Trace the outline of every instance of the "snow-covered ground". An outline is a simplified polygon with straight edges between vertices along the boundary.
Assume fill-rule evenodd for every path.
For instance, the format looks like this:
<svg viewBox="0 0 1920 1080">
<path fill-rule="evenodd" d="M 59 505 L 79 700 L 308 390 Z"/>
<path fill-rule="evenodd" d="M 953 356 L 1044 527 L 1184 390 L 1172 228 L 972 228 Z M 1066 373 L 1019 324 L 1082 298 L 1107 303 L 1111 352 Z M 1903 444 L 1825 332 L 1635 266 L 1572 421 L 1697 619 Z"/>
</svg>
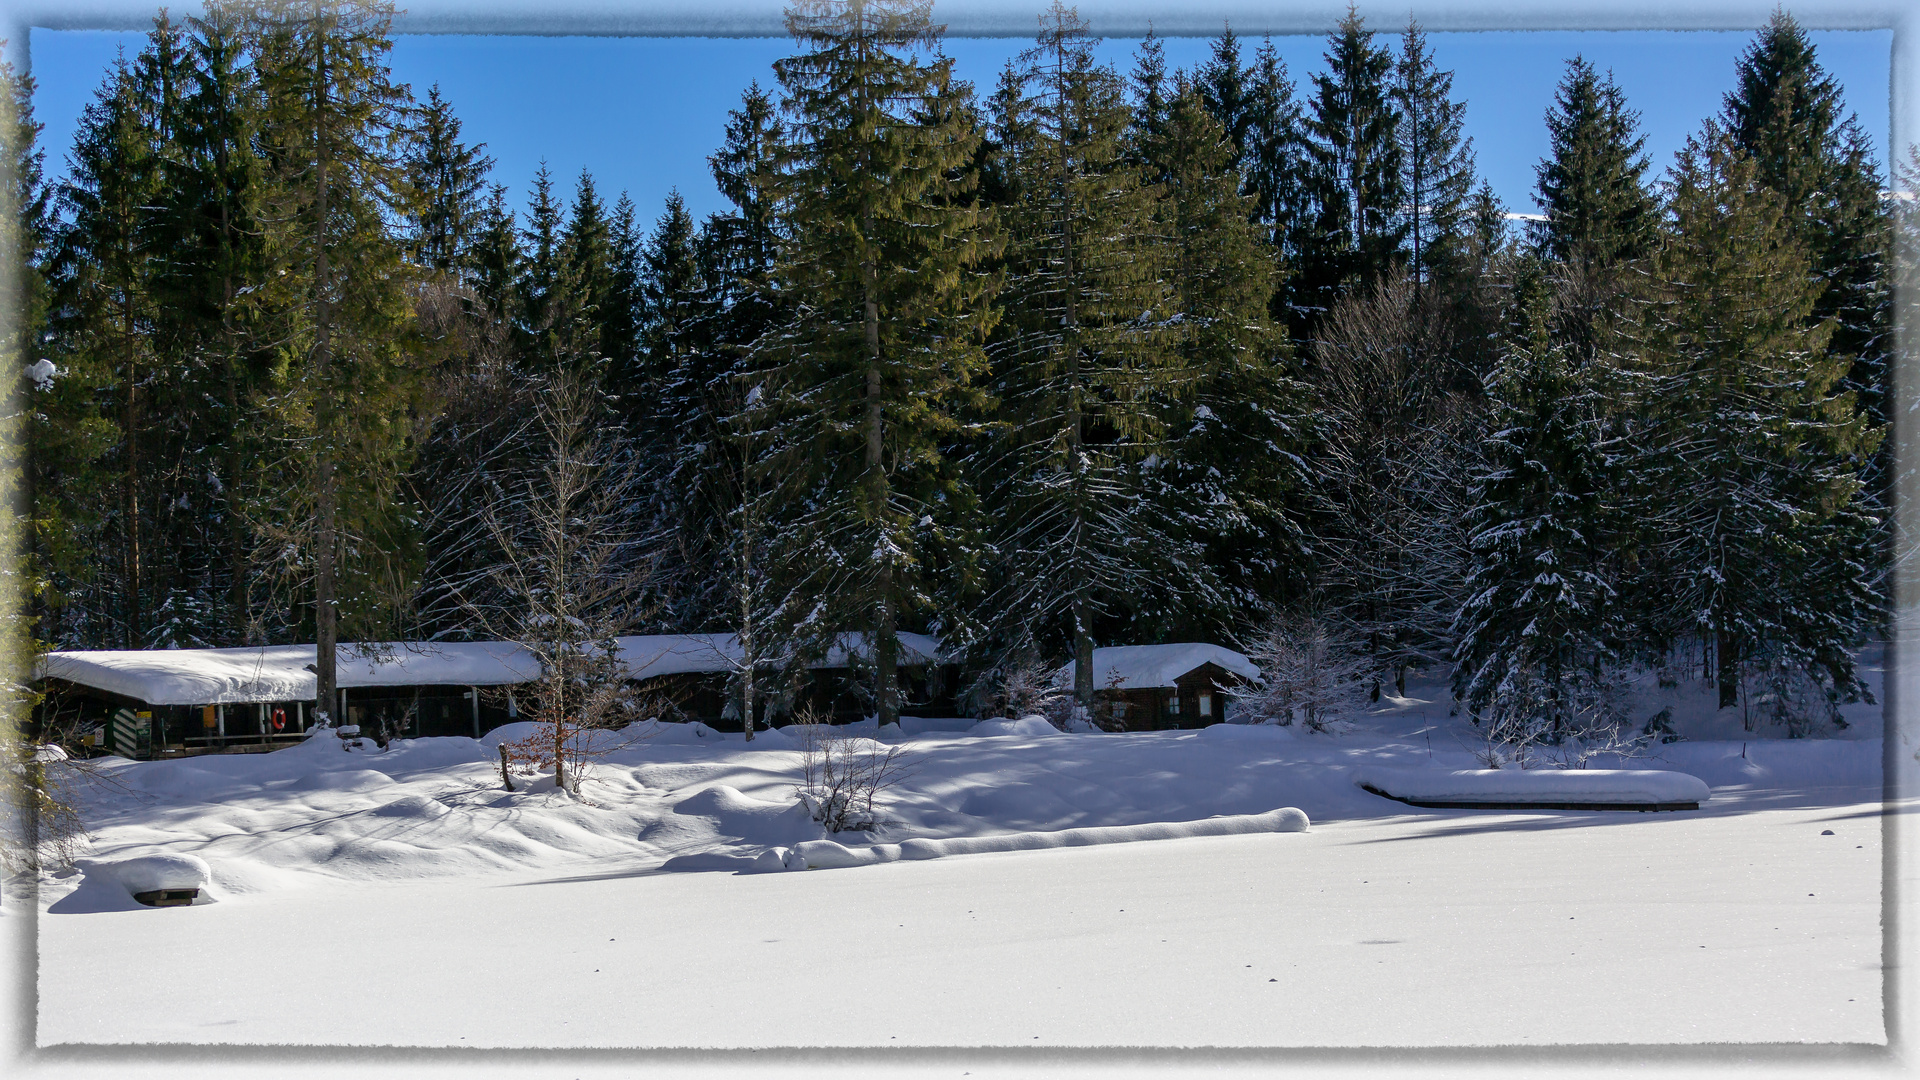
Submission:
<svg viewBox="0 0 1920 1080">
<path fill-rule="evenodd" d="M 755 873 L 758 855 L 823 837 L 792 797 L 801 754 L 778 732 L 749 744 L 689 725 L 615 735 L 578 800 L 540 780 L 501 790 L 492 738 L 397 741 L 387 752 L 343 753 L 333 740 L 270 753 L 110 766 L 91 796 L 92 870 L 46 881 L 39 918 L 38 1044 L 300 1044 L 437 1047 L 1148 1046 L 1282 1047 L 1750 1043 L 1883 1044 L 1880 710 L 1850 706 L 1848 727 L 1802 741 L 1743 731 L 1684 690 L 1671 696 L 1682 741 L 1592 767 L 1679 770 L 1711 787 L 1701 810 L 1676 812 L 1415 810 L 1355 786 L 1365 769 L 1475 770 L 1473 727 L 1449 714 L 1441 686 L 1416 682 L 1338 736 L 1241 726 L 1124 735 L 1035 733 L 1033 725 L 915 724 L 872 736 L 905 749 L 913 770 L 885 803 L 896 823 L 875 837 L 836 836 L 849 849 L 932 839 L 949 855 L 803 872 Z M 1068 831 L 1110 840 L 1200 832 L 1156 825 L 1301 808 L 1312 828 L 970 854 L 958 840 Z M 206 904 L 166 910 L 134 906 L 107 863 L 150 854 L 196 855 L 211 871 Z"/>
</svg>

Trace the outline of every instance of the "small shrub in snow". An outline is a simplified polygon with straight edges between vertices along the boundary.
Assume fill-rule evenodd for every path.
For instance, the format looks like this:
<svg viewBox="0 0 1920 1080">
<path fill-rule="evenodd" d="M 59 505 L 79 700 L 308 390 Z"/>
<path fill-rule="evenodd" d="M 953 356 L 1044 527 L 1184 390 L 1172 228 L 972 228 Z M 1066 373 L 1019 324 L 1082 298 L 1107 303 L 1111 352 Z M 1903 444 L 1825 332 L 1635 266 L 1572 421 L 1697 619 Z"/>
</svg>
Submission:
<svg viewBox="0 0 1920 1080">
<path fill-rule="evenodd" d="M 974 695 L 982 717 L 1013 719 L 1034 715 L 1043 716 L 1057 727 L 1066 728 L 1074 714 L 1072 695 L 1058 683 L 1053 673 L 1036 659 L 1028 658 L 1007 664 L 990 672 L 975 688 Z"/>
<path fill-rule="evenodd" d="M 837 730 L 808 708 L 800 710 L 788 734 L 799 736 L 802 752 L 802 782 L 796 793 L 812 817 L 830 832 L 871 831 L 888 824 L 880 815 L 878 796 L 910 775 L 910 762 L 899 745 L 890 746 Z"/>
<path fill-rule="evenodd" d="M 1829 679 L 1816 674 L 1818 668 L 1779 657 L 1767 657 L 1743 666 L 1740 689 L 1744 729 L 1752 732 L 1761 719 L 1786 728 L 1788 738 L 1805 738 L 1828 724 L 1842 728 L 1847 726 L 1840 714 L 1839 703 L 1845 695 Z M 1864 695 L 1871 702 L 1871 693 Z"/>
<path fill-rule="evenodd" d="M 1354 640 L 1322 620 L 1312 616 L 1283 614 L 1270 621 L 1260 636 L 1246 645 L 1245 652 L 1262 672 L 1262 682 L 1244 681 L 1239 703 L 1243 711 L 1260 720 L 1288 726 L 1297 720 L 1314 732 L 1333 730 L 1347 711 L 1361 707 L 1368 689 L 1365 680 L 1371 669 Z"/>
<path fill-rule="evenodd" d="M 1511 669 L 1474 720 L 1483 742 L 1474 752 L 1484 767 L 1497 769 L 1512 764 L 1524 768 L 1544 766 L 1584 769 L 1595 756 L 1632 756 L 1645 747 L 1645 735 L 1630 735 L 1617 681 L 1605 677 L 1571 677 L 1566 675 L 1551 681 L 1537 678 L 1527 669 Z"/>
</svg>

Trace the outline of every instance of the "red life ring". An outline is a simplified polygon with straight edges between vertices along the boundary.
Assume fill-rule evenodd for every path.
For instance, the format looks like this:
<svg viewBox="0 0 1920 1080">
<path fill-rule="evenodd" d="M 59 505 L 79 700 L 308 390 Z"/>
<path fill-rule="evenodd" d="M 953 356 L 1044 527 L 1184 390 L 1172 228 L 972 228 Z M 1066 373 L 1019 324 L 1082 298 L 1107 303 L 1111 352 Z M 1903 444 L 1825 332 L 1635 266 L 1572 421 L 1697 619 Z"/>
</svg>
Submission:
<svg viewBox="0 0 1920 1080">
<path fill-rule="evenodd" d="M 286 724 L 286 715 L 283 708 L 274 708 L 271 719 L 272 726 L 275 731 L 280 731 L 284 729 Z"/>
</svg>

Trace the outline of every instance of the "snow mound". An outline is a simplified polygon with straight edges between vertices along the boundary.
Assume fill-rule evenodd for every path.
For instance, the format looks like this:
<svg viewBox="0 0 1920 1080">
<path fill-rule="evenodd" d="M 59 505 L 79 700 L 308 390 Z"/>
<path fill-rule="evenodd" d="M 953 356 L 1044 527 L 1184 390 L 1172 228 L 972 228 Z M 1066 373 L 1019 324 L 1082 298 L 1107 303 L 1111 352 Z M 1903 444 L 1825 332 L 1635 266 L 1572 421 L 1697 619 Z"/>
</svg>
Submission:
<svg viewBox="0 0 1920 1080">
<path fill-rule="evenodd" d="M 1270 724 L 1244 724 L 1218 723 L 1199 729 L 1199 735 L 1203 738 L 1228 741 L 1261 741 L 1294 739 L 1296 735 L 1293 727 Z"/>
<path fill-rule="evenodd" d="M 120 860 L 100 861 L 87 864 L 85 868 L 89 876 L 98 876 L 117 881 L 131 893 L 155 891 L 204 888 L 211 878 L 211 869 L 204 859 L 194 855 L 169 853 L 143 856 Z"/>
<path fill-rule="evenodd" d="M 1697 805 L 1708 800 L 1711 792 L 1705 782 L 1690 774 L 1661 770 L 1485 769 L 1448 771 L 1370 767 L 1355 771 L 1354 780 L 1358 786 L 1401 801 L 1439 806 L 1516 805 L 1585 808 Z"/>
<path fill-rule="evenodd" d="M 756 729 L 752 742 L 747 744 L 748 749 L 761 750 L 790 750 L 799 748 L 798 742 L 783 729 L 775 728 Z"/>
<path fill-rule="evenodd" d="M 1306 813 L 1290 806 L 1262 814 L 1222 816 L 1187 822 L 1164 822 L 997 835 L 906 840 L 900 843 L 851 848 L 830 840 L 805 841 L 789 849 L 770 849 L 753 862 L 754 869 L 783 870 L 839 868 L 896 861 L 932 859 L 955 855 L 1049 849 L 1157 840 L 1260 833 L 1304 832 L 1310 827 Z"/>
<path fill-rule="evenodd" d="M 902 733 L 909 736 L 930 733 L 965 733 L 977 723 L 975 719 L 964 717 L 949 717 L 931 718 L 911 716 L 900 716 L 899 726 Z"/>
<path fill-rule="evenodd" d="M 974 736 L 1041 736 L 1062 734 L 1047 719 L 1037 715 L 1031 715 L 1015 720 L 1000 719 L 981 721 L 967 730 L 967 734 Z"/>
<path fill-rule="evenodd" d="M 75 868 L 80 871 L 75 889 L 48 906 L 51 913 L 79 913 L 152 910 L 134 899 L 134 894 L 165 890 L 200 889 L 195 905 L 209 904 L 216 900 L 209 890 L 212 874 L 208 863 L 198 856 L 182 853 L 161 853 L 118 859 L 84 859 L 75 861 Z"/>
</svg>

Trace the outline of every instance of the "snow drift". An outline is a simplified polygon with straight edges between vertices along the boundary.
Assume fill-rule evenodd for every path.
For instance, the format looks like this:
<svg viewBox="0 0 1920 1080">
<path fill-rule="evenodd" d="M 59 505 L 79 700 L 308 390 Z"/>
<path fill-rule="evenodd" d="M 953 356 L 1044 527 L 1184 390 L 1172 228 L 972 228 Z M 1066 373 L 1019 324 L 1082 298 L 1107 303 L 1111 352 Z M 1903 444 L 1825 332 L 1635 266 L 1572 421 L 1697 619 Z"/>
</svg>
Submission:
<svg viewBox="0 0 1920 1080">
<path fill-rule="evenodd" d="M 1661 770 L 1486 769 L 1449 771 L 1389 768 L 1372 766 L 1355 771 L 1355 784 L 1380 795 L 1421 806 L 1499 808 L 1529 806 L 1560 808 L 1691 809 L 1708 800 L 1710 793 L 1706 782 L 1686 773 Z"/>
<path fill-rule="evenodd" d="M 789 848 L 771 848 L 752 864 L 757 871 L 835 868 L 895 861 L 932 859 L 946 856 L 1087 846 L 1154 840 L 1261 833 L 1305 832 L 1309 826 L 1307 814 L 1291 806 L 1263 814 L 1222 816 L 1195 821 L 1150 823 L 1127 826 L 1092 827 L 1044 832 L 1025 832 L 1000 835 L 909 839 L 899 843 L 850 848 L 831 840 L 806 841 Z"/>
</svg>

